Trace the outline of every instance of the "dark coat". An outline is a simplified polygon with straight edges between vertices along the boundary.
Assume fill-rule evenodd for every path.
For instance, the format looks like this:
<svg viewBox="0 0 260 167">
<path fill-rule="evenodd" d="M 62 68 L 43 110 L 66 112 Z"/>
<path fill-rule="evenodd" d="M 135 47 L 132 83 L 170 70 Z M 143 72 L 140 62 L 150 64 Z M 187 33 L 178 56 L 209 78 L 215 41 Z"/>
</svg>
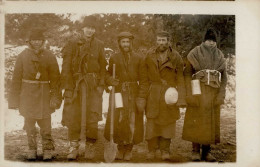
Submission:
<svg viewBox="0 0 260 167">
<path fill-rule="evenodd" d="M 65 95 L 73 99 L 73 103 L 69 104 L 67 102 L 64 106 L 63 114 L 62 123 L 65 126 L 69 125 L 73 112 L 81 112 L 80 101 L 80 82 L 84 81 L 88 84 L 87 90 L 88 90 L 87 109 L 88 111 L 96 113 L 97 117 L 93 118 L 89 118 L 89 120 L 96 121 L 102 120 L 102 96 L 104 88 L 104 80 L 106 71 L 106 67 L 107 63 L 105 59 L 103 42 L 93 37 L 89 45 L 83 40 L 77 40 L 69 41 L 67 45 L 63 48 L 63 60 L 61 76 L 61 80 L 62 88 L 65 89 Z M 67 90 L 73 93 L 66 94 Z M 96 89 L 100 87 L 102 89 Z M 87 63 L 82 63 L 84 61 Z"/>
<path fill-rule="evenodd" d="M 50 99 L 56 97 L 61 100 L 60 83 L 60 74 L 58 64 L 55 56 L 49 51 L 43 50 L 39 56 L 35 54 L 34 50 L 30 49 L 26 49 L 18 55 L 15 66 L 12 81 L 11 89 L 9 99 L 9 108 L 14 108 L 18 107 L 21 115 L 27 118 L 41 119 L 49 117 L 55 110 L 50 107 Z M 41 73 L 40 78 L 37 80 L 36 77 L 38 71 Z M 47 83 L 33 83 L 34 81 L 44 81 Z"/>
<path fill-rule="evenodd" d="M 192 75 L 198 72 L 190 62 L 191 61 L 187 61 L 186 67 L 184 72 L 185 78 L 186 90 L 187 94 L 186 96 L 188 105 L 185 116 L 183 132 L 183 139 L 197 143 L 204 144 L 214 144 L 220 142 L 220 104 L 217 104 L 218 101 L 224 101 L 225 95 L 225 89 L 227 81 L 227 77 L 225 65 L 219 72 L 222 74 L 220 86 L 219 88 L 215 88 L 211 86 L 205 84 L 205 82 L 200 81 L 201 89 L 201 96 L 192 96 L 191 83 Z M 214 63 L 216 67 L 216 62 L 212 61 L 217 59 L 216 54 L 215 56 L 211 55 L 214 59 L 210 58 L 210 55 L 203 55 L 208 56 L 207 61 L 202 63 L 210 69 L 213 69 Z M 188 56 L 195 55 L 195 56 L 199 53 L 198 50 L 201 47 L 197 47 L 191 51 Z M 224 58 L 221 52 L 219 50 L 217 51 L 221 53 L 219 59 L 224 63 Z"/>
<path fill-rule="evenodd" d="M 124 142 L 137 144 L 143 141 L 144 134 L 143 123 L 143 113 L 137 112 L 135 100 L 138 95 L 139 88 L 138 83 L 140 75 L 140 71 L 142 56 L 135 53 L 131 53 L 128 63 L 126 61 L 125 57 L 122 53 L 118 53 L 110 57 L 108 72 L 106 78 L 112 77 L 113 64 L 116 64 L 116 78 L 120 81 L 119 85 L 115 87 L 115 92 L 121 92 L 122 95 L 124 108 L 116 109 L 114 116 L 114 139 L 116 143 L 120 143 Z M 108 115 L 105 127 L 105 131 L 104 135 L 107 140 L 109 140 L 110 126 L 110 114 L 111 108 L 109 107 Z M 131 120 L 132 120 L 136 120 L 132 124 L 134 127 L 134 134 L 131 133 Z M 110 84 L 108 81 L 107 83 L 109 86 Z M 131 115 L 132 114 L 133 118 L 131 119 Z M 111 98 L 110 101 L 111 103 Z"/>
<path fill-rule="evenodd" d="M 141 69 L 140 92 L 141 97 L 147 98 L 146 117 L 149 119 L 156 119 L 156 123 L 162 125 L 168 125 L 175 122 L 179 117 L 179 110 L 177 105 L 186 105 L 185 98 L 185 89 L 183 73 L 183 64 L 182 59 L 178 52 L 170 48 L 168 49 L 167 54 L 167 58 L 159 67 L 158 53 L 155 47 L 148 52 L 148 53 L 143 64 Z M 166 90 L 170 87 L 175 87 L 177 90 L 179 95 L 177 104 L 169 106 L 165 103 L 164 97 Z"/>
</svg>

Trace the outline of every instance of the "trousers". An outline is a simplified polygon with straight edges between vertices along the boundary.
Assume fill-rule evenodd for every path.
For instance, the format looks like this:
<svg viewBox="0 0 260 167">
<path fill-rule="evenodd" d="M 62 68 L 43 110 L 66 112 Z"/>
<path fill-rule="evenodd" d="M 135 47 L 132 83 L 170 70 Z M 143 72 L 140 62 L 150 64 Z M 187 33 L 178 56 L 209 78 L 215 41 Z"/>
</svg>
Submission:
<svg viewBox="0 0 260 167">
<path fill-rule="evenodd" d="M 37 123 L 39 125 L 40 129 L 40 134 L 42 138 L 42 144 L 43 150 L 54 150 L 54 146 L 52 137 L 51 132 L 51 117 L 46 118 L 42 119 L 40 119 L 26 118 L 25 116 L 24 121 L 24 129 L 25 129 L 27 134 L 28 142 L 29 149 L 37 149 L 37 144 L 36 139 L 37 133 L 35 124 Z"/>
</svg>

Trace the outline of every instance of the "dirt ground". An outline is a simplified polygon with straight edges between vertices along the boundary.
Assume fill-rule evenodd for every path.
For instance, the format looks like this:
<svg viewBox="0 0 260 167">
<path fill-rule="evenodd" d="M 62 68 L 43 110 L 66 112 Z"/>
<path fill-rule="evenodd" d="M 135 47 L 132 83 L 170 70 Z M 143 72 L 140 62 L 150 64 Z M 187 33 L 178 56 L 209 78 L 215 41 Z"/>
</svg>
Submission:
<svg viewBox="0 0 260 167">
<path fill-rule="evenodd" d="M 221 112 L 221 143 L 216 145 L 212 145 L 212 154 L 216 157 L 218 162 L 236 162 L 236 114 L 234 108 L 230 108 L 224 107 Z M 21 161 L 26 162 L 27 140 L 26 133 L 22 130 L 17 131 L 7 132 L 5 134 L 5 160 L 16 161 Z M 171 147 L 171 160 L 163 163 L 182 163 L 191 161 L 191 143 L 187 141 L 181 139 L 183 124 L 184 117 L 184 113 L 182 113 L 182 117 L 177 121 L 176 132 L 176 137 L 172 140 Z M 56 158 L 53 159 L 54 162 L 70 162 L 66 159 L 66 155 L 69 149 L 69 143 L 67 139 L 67 128 L 54 128 L 52 132 L 55 143 L 56 150 L 55 151 Z M 77 162 L 84 162 L 97 163 L 104 162 L 103 153 L 104 155 L 104 146 L 107 142 L 103 136 L 104 125 L 100 125 L 99 130 L 99 139 L 97 143 L 97 153 L 95 159 L 91 161 L 84 160 L 84 141 L 81 142 L 80 151 L 81 154 L 77 160 Z M 138 145 L 134 146 L 133 151 L 133 159 L 128 163 L 150 163 L 148 162 L 157 163 L 161 163 L 162 161 L 155 159 L 151 161 L 145 159 L 147 151 L 147 144 L 144 140 L 144 142 Z M 41 141 L 38 133 L 38 158 L 36 162 L 42 161 Z M 116 160 L 114 163 L 121 162 Z"/>
</svg>

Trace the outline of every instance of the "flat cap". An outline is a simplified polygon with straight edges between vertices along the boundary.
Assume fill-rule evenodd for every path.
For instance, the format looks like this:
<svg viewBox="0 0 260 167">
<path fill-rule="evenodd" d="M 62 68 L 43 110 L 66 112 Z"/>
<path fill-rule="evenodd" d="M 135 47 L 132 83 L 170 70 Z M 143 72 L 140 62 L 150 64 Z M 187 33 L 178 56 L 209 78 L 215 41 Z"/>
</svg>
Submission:
<svg viewBox="0 0 260 167">
<path fill-rule="evenodd" d="M 88 27 L 96 28 L 97 22 L 97 18 L 95 16 L 91 15 L 90 16 L 86 16 L 83 21 L 81 27 L 81 28 Z"/>
<path fill-rule="evenodd" d="M 168 37 L 169 39 L 170 35 L 167 31 L 159 31 L 158 33 L 157 31 L 157 36 L 164 37 Z"/>
<path fill-rule="evenodd" d="M 120 40 L 124 38 L 134 39 L 133 33 L 132 35 L 130 32 L 122 32 L 120 33 L 119 33 L 117 37 L 119 41 Z"/>
</svg>

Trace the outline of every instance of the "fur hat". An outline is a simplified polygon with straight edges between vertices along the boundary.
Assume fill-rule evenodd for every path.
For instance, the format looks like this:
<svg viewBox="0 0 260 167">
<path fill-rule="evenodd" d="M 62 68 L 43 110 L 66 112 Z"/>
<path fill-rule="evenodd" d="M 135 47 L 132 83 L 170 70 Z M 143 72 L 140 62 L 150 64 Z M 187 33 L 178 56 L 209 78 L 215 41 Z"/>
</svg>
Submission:
<svg viewBox="0 0 260 167">
<path fill-rule="evenodd" d="M 44 33 L 42 29 L 33 29 L 30 34 L 29 36 L 29 40 L 45 40 L 45 38 L 43 34 Z"/>
<path fill-rule="evenodd" d="M 217 36 L 216 31 L 212 28 L 211 28 L 207 29 L 207 30 L 204 37 L 204 41 L 209 40 L 213 40 L 213 41 L 217 42 Z"/>
</svg>

